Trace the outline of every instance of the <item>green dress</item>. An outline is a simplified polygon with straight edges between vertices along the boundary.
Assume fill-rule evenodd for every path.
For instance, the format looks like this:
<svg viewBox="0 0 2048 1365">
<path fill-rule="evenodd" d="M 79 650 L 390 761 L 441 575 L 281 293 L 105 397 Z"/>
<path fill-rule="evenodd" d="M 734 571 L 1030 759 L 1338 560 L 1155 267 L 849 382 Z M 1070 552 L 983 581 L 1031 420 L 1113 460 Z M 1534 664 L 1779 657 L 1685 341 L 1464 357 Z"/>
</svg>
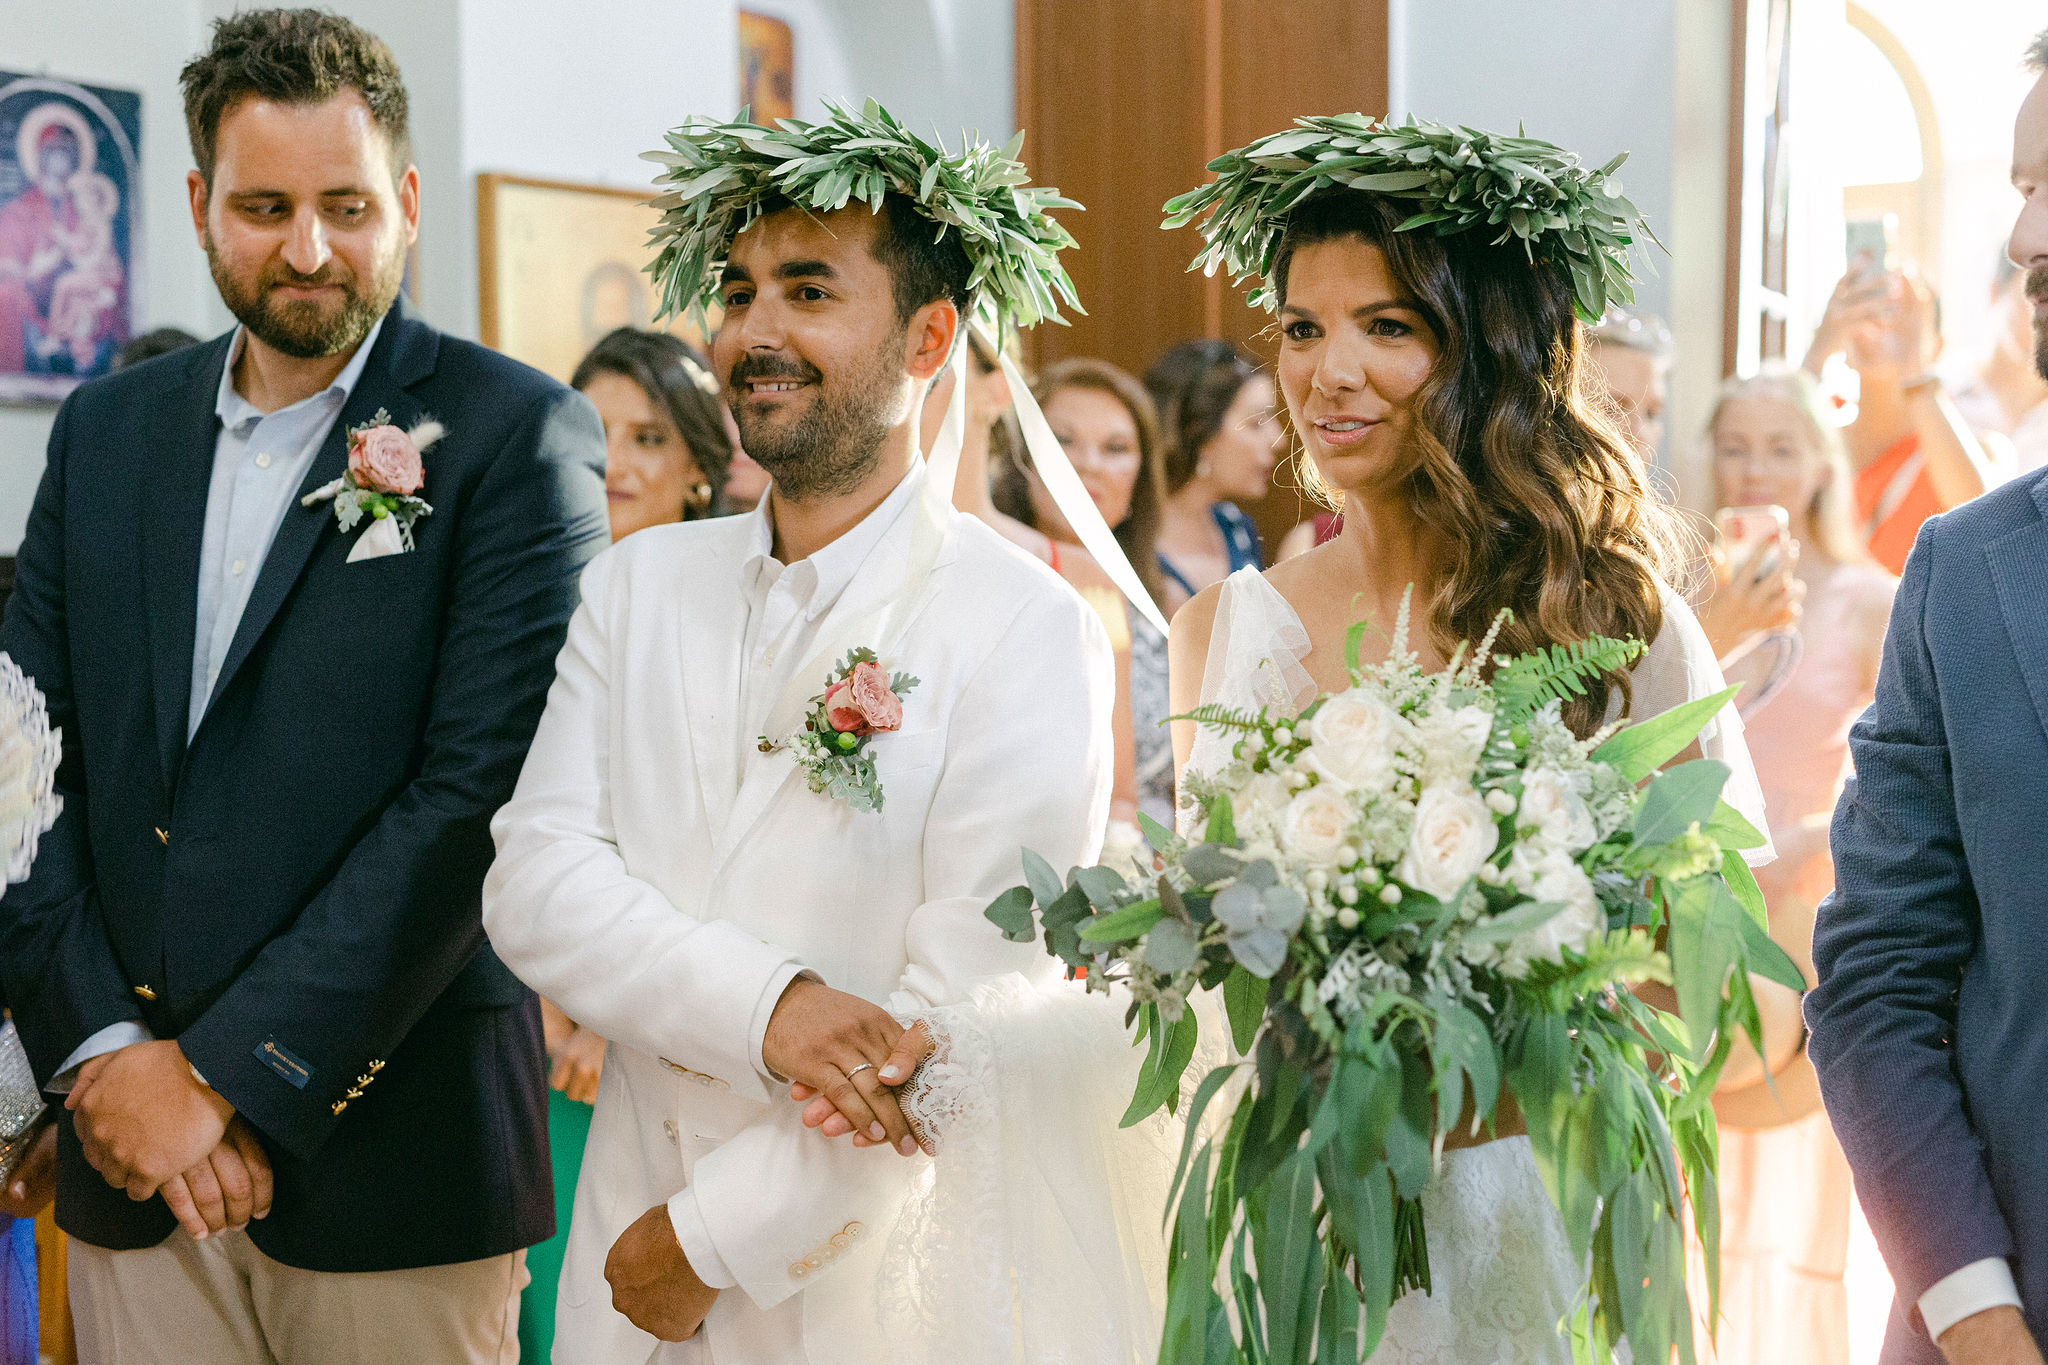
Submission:
<svg viewBox="0 0 2048 1365">
<path fill-rule="evenodd" d="M 521 1295 L 519 1333 L 522 1362 L 547 1362 L 551 1357 L 559 1279 L 568 1237 L 577 1180 L 594 1111 L 593 1106 L 569 1099 L 562 1092 L 549 1089 L 549 1128 L 557 1227 L 554 1237 L 529 1249 L 526 1265 L 532 1279 Z"/>
</svg>

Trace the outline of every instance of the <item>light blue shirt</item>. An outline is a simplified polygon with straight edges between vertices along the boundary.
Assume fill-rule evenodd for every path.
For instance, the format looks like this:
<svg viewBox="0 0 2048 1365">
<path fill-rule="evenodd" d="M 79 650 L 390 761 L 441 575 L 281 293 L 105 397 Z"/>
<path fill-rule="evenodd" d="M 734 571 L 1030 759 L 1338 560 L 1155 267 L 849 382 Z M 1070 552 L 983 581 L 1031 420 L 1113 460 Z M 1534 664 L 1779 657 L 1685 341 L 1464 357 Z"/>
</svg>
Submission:
<svg viewBox="0 0 2048 1365">
<path fill-rule="evenodd" d="M 381 329 L 381 318 L 326 389 L 265 415 L 235 390 L 232 374 L 247 335 L 238 329 L 220 376 L 215 410 L 220 422 L 207 502 L 198 578 L 196 624 L 187 740 L 197 731 L 253 587 L 276 534 L 359 377 Z"/>
<path fill-rule="evenodd" d="M 263 562 L 317 455 L 357 383 L 383 325 L 380 318 L 329 387 L 276 412 L 264 414 L 234 389 L 234 365 L 247 339 L 239 328 L 229 349 L 218 386 L 215 410 L 220 421 L 207 500 L 198 579 L 188 738 L 196 733 Z M 65 1060 L 48 1089 L 59 1094 L 70 1091 L 78 1067 L 91 1058 L 154 1037 L 143 1024 L 125 1020 L 94 1033 Z"/>
</svg>

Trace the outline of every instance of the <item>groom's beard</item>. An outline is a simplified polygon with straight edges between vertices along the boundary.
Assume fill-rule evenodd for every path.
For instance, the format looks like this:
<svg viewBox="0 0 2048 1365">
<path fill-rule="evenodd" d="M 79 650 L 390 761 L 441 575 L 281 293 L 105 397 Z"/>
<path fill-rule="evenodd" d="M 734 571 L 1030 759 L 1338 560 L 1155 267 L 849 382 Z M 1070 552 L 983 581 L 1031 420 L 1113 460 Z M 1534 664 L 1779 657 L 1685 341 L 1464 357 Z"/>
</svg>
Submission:
<svg viewBox="0 0 2048 1365">
<path fill-rule="evenodd" d="M 2036 266 L 2028 269 L 2025 280 L 2025 295 L 2034 308 L 2032 320 L 2032 332 L 2034 344 L 2034 358 L 2037 371 L 2043 378 L 2048 378 L 2048 311 L 2041 306 L 2048 301 L 2048 266 Z"/>
<path fill-rule="evenodd" d="M 768 356 L 744 356 L 733 368 L 729 383 L 736 398 L 733 409 L 744 449 L 772 478 L 781 495 L 800 502 L 840 496 L 857 490 L 878 465 L 882 443 L 901 414 L 900 337 L 881 345 L 857 371 L 846 376 L 836 392 L 826 386 L 822 373 L 804 361 Z M 814 386 L 803 404 L 771 404 L 752 401 L 745 385 L 760 379 L 790 379 Z"/>
</svg>

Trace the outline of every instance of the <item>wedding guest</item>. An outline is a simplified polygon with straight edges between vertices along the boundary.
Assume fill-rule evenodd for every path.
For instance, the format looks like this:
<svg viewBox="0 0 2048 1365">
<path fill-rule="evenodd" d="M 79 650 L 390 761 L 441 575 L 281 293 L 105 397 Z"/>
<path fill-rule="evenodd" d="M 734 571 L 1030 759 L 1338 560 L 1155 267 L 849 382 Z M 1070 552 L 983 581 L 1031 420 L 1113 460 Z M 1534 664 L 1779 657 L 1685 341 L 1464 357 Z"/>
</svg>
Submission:
<svg viewBox="0 0 2048 1365">
<path fill-rule="evenodd" d="M 1958 411 L 1979 433 L 1988 448 L 1999 442 L 2008 458 L 2001 462 L 2001 472 L 2014 477 L 2048 465 L 2048 382 L 2038 369 L 2032 330 L 2033 305 L 2029 297 L 2030 276 L 2014 265 L 2005 249 L 2000 250 L 1992 288 L 1991 337 L 1984 356 L 1967 380 L 1957 387 L 1953 397 Z"/>
<path fill-rule="evenodd" d="M 1921 528 L 1896 595 L 1873 705 L 1850 732 L 1855 778 L 1845 791 L 1831 829 L 1836 888 L 1817 913 L 1813 950 L 1818 982 L 1806 1002 L 1812 1058 L 1873 1233 L 1897 1287 L 1883 1360 L 1961 1365 L 2042 1365 L 2040 1343 L 2048 1329 L 2048 1220 L 2043 1220 L 2044 1016 L 2038 1000 L 2044 967 L 2039 795 L 2048 779 L 2048 739 L 2039 702 L 2048 678 L 2048 616 L 2038 608 L 2048 549 L 2048 479 L 2039 474 L 2009 483 Z M 2026 56 L 2036 81 L 2016 117 L 2011 179 L 2023 198 L 2009 250 L 2036 280 L 2048 262 L 2048 33 L 2042 32 Z M 2048 315 L 2036 309 L 2036 354 L 2048 337 Z"/>
<path fill-rule="evenodd" d="M 199 338 L 180 328 L 167 326 L 150 330 L 130 340 L 117 352 L 111 368 L 117 371 L 198 343 Z"/>
<path fill-rule="evenodd" d="M 1842 354 L 1860 379 L 1856 419 L 1844 432 L 1855 479 L 1860 534 L 1877 562 L 1896 575 L 1923 521 L 1975 497 L 1996 481 L 1991 462 L 1973 430 L 1957 410 L 1934 367 L 1942 351 L 1936 298 L 1925 282 L 1903 271 L 1883 270 L 1863 262 L 1853 264 L 1835 288 L 1804 360 L 1805 367 L 1818 378 L 1831 358 Z"/>
<path fill-rule="evenodd" d="M 1048 367 L 1034 386 L 1034 395 L 1088 493 L 1156 603 L 1164 597 L 1155 546 L 1164 497 L 1153 406 L 1146 388 L 1124 370 L 1097 359 L 1075 358 Z M 1174 792 L 1170 735 L 1162 725 L 1168 713 L 1166 640 L 1152 626 L 1128 610 L 1121 595 L 1089 557 L 1025 453 L 1012 444 L 1009 458 L 995 467 L 993 505 L 1046 541 L 1055 565 L 1096 605 L 1115 643 L 1124 643 L 1128 656 L 1116 718 L 1120 754 L 1127 738 L 1134 767 L 1132 790 L 1136 809 L 1171 827 Z"/>
<path fill-rule="evenodd" d="M 613 541 L 647 527 L 725 513 L 723 494 L 733 456 L 728 417 L 705 358 L 682 340 L 664 332 L 623 327 L 606 334 L 583 359 L 571 379 L 571 387 L 584 394 L 598 411 L 606 432 L 606 490 Z"/>
<path fill-rule="evenodd" d="M 1265 497 L 1282 436 L 1273 381 L 1235 342 L 1210 340 L 1183 343 L 1164 354 L 1144 376 L 1160 418 L 1162 457 L 1167 492 L 1157 544 L 1157 558 L 1165 579 L 1162 606 L 1169 618 L 1194 594 L 1240 568 L 1264 566 L 1263 550 L 1252 519 L 1236 504 Z"/>
<path fill-rule="evenodd" d="M 210 342 L 78 387 L 56 417 L 0 643 L 39 684 L 67 747 L 58 780 L 66 804 L 27 881 L 0 901 L 0 977 L 37 1079 L 68 1098 L 58 1120 L 58 1223 L 70 1236 L 67 1274 L 82 1359 L 129 1363 L 511 1361 L 524 1249 L 551 1234 L 539 1007 L 485 943 L 479 913 L 492 813 L 508 798 L 539 719 L 585 563 L 605 544 L 601 427 L 588 401 L 542 374 L 428 326 L 399 293 L 420 204 L 402 77 L 387 45 L 351 22 L 321 11 L 264 9 L 227 16 L 181 76 L 196 168 L 187 175 L 193 226 L 236 329 Z"/>
<path fill-rule="evenodd" d="M 1789 370 L 1731 382 L 1723 389 L 1709 423 L 1715 496 L 1719 506 L 1781 506 L 1791 511 L 1789 563 L 1804 589 L 1804 611 L 1790 635 L 1795 662 L 1767 705 L 1744 715 L 1778 860 L 1754 871 L 1769 908 L 1772 935 L 1812 981 L 1813 911 L 1834 885 L 1826 828 L 1849 767 L 1849 728 L 1872 700 L 1896 579 L 1873 562 L 1856 533 L 1851 474 L 1839 431 L 1809 374 Z M 1752 984 L 1765 1018 L 1765 1038 L 1790 1044 L 1766 1060 L 1741 1046 L 1724 1073 L 1714 1101 L 1721 1125 L 1722 1318 L 1715 1346 L 1719 1365 L 1767 1365 L 1782 1360 L 1847 1365 L 1847 1303 L 1844 1278 L 1853 1196 L 1848 1166 L 1820 1105 L 1816 1078 L 1799 1040 L 1798 996 L 1782 986 L 1760 979 Z M 1727 680 L 1761 692 L 1781 663 L 1771 651 L 1758 649 L 1729 669 Z"/>
<path fill-rule="evenodd" d="M 1620 420 L 1623 433 L 1648 465 L 1655 465 L 1662 443 L 1668 391 L 1668 376 L 1673 357 L 1673 340 L 1668 326 L 1657 316 L 1616 305 L 1608 308 L 1597 325 L 1588 330 L 1588 355 Z"/>
</svg>

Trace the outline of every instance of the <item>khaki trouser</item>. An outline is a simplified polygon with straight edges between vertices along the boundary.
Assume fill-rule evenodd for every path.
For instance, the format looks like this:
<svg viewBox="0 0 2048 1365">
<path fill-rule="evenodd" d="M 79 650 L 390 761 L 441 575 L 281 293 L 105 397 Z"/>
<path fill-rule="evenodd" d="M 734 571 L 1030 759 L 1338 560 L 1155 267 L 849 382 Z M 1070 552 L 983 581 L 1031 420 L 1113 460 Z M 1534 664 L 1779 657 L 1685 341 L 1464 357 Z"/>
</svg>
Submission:
<svg viewBox="0 0 2048 1365">
<path fill-rule="evenodd" d="M 197 1243 L 181 1230 L 154 1248 L 112 1252 L 71 1240 L 68 1271 L 70 1295 L 82 1365 L 415 1365 L 516 1365 L 519 1294 L 528 1281 L 524 1251 L 472 1262 L 405 1270 L 352 1273 L 315 1272 L 284 1266 L 261 1253 L 244 1232 L 231 1231 Z"/>
</svg>

